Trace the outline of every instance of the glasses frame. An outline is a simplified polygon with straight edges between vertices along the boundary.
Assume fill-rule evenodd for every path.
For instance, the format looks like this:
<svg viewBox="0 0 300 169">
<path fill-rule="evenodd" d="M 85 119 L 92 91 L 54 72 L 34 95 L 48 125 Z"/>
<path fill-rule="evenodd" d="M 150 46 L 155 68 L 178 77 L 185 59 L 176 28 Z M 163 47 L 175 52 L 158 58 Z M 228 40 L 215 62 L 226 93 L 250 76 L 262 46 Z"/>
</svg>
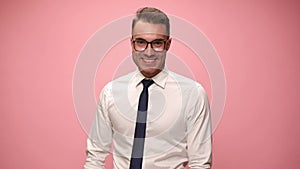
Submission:
<svg viewBox="0 0 300 169">
<path fill-rule="evenodd" d="M 147 49 L 149 44 L 150 44 L 152 50 L 154 50 L 156 52 L 164 52 L 162 51 L 166 50 L 166 43 L 169 39 L 170 38 L 166 39 L 155 39 L 151 41 L 150 42 L 142 38 L 138 38 L 134 39 L 132 38 L 133 47 L 135 51 L 139 52 L 143 52 Z M 153 48 L 153 44 L 152 43 L 156 41 L 157 41 L 160 40 L 164 42 L 163 50 L 159 51 L 155 50 L 155 48 Z M 137 50 L 135 44 L 136 40 L 142 40 L 146 42 L 147 43 L 144 49 L 142 50 Z"/>
</svg>

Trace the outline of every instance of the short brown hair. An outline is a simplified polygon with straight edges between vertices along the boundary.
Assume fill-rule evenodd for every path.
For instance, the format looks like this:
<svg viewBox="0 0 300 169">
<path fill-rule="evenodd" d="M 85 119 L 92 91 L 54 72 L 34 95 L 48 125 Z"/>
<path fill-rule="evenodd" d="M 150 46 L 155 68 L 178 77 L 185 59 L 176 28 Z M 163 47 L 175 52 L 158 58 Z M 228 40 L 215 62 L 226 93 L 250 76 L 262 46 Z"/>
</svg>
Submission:
<svg viewBox="0 0 300 169">
<path fill-rule="evenodd" d="M 163 12 L 160 10 L 156 8 L 150 7 L 145 7 L 137 10 L 136 15 L 132 22 L 132 32 L 137 21 L 141 20 L 149 23 L 158 24 L 164 24 L 166 27 L 167 32 L 167 36 L 171 35 L 170 34 L 170 25 L 168 16 Z"/>
</svg>

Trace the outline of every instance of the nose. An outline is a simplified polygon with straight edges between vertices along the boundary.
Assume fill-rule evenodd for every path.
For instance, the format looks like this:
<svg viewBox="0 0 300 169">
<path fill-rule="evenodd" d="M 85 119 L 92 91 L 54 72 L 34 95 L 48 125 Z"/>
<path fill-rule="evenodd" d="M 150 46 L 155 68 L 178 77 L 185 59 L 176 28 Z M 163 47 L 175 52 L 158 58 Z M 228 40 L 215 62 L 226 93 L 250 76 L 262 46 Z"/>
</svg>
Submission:
<svg viewBox="0 0 300 169">
<path fill-rule="evenodd" d="M 151 44 L 148 44 L 147 48 L 144 50 L 144 54 L 147 56 L 152 56 L 154 52 L 155 51 L 151 48 Z"/>
</svg>

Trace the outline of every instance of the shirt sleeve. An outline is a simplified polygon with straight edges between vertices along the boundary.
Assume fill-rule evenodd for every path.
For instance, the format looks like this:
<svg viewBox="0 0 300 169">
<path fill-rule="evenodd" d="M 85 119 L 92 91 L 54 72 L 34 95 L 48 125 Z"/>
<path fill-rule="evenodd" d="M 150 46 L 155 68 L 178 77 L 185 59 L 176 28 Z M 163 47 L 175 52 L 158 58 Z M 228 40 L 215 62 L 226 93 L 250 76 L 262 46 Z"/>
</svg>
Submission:
<svg viewBox="0 0 300 169">
<path fill-rule="evenodd" d="M 188 111 L 187 120 L 187 133 L 188 131 L 187 140 L 188 149 L 189 167 L 192 169 L 210 169 L 212 161 L 212 150 L 211 128 L 210 113 L 210 109 L 208 99 L 206 94 L 204 90 L 201 86 L 197 86 L 197 88 L 190 94 L 193 95 L 189 98 L 192 98 L 190 102 L 190 111 Z"/>
<path fill-rule="evenodd" d="M 111 147 L 112 137 L 112 126 L 108 116 L 109 97 L 109 93 L 107 87 L 106 86 L 101 92 L 97 106 L 97 110 L 96 113 L 95 118 L 92 125 L 89 136 L 87 140 L 87 144 L 86 155 L 87 153 L 86 162 L 84 168 L 85 169 L 104 169 L 105 167 L 105 159 L 106 157 L 109 153 Z"/>
</svg>

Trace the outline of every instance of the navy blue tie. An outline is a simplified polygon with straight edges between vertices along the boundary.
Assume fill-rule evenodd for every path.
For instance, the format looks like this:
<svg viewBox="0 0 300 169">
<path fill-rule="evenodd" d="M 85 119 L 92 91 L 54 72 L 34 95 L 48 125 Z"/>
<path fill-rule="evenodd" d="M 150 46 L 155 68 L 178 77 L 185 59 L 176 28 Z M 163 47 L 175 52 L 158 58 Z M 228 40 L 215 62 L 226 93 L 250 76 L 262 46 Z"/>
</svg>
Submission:
<svg viewBox="0 0 300 169">
<path fill-rule="evenodd" d="M 143 87 L 144 85 L 143 90 L 140 95 L 138 107 L 138 111 L 136 121 L 134 139 L 131 157 L 130 164 L 130 169 L 141 169 L 142 167 L 143 156 L 146 127 L 147 116 L 148 100 L 148 87 L 154 83 L 154 81 L 152 80 L 148 80 L 144 79 L 145 80 L 142 80 Z"/>
</svg>

